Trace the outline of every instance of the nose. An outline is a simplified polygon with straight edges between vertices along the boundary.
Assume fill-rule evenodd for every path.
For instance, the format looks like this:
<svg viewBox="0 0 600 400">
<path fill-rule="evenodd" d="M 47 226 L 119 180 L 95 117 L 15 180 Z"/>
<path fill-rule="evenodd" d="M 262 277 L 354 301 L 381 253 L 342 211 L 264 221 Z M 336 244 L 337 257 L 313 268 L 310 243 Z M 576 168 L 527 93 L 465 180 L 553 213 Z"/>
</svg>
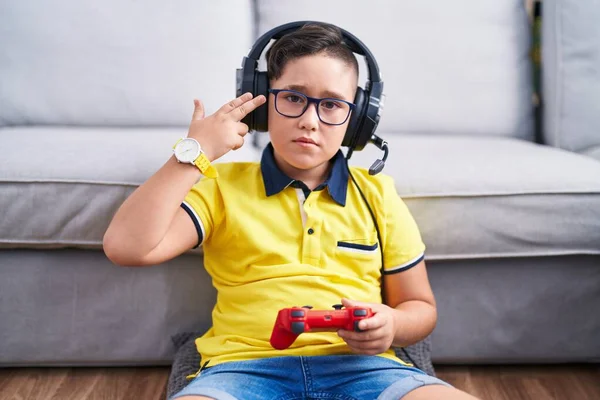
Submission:
<svg viewBox="0 0 600 400">
<path fill-rule="evenodd" d="M 317 110 L 317 104 L 312 103 L 308 105 L 306 110 L 299 118 L 298 125 L 299 123 L 299 128 L 304 129 L 311 131 L 315 131 L 318 127 L 319 121 Z"/>
</svg>

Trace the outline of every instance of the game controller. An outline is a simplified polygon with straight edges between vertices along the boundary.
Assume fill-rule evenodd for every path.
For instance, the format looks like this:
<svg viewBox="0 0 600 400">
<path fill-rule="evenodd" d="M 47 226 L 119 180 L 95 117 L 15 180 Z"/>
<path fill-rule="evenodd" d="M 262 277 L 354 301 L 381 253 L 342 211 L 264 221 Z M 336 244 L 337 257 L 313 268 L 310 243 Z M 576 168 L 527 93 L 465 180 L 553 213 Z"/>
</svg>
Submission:
<svg viewBox="0 0 600 400">
<path fill-rule="evenodd" d="M 361 331 L 358 327 L 358 322 L 374 315 L 370 308 L 360 307 L 350 307 L 344 308 L 340 303 L 332 306 L 334 310 L 311 310 L 313 306 L 294 307 L 281 309 L 278 313 L 273 329 L 270 342 L 275 349 L 282 350 L 290 347 L 300 334 L 305 332 L 326 331 L 336 331 L 339 329 Z"/>
</svg>

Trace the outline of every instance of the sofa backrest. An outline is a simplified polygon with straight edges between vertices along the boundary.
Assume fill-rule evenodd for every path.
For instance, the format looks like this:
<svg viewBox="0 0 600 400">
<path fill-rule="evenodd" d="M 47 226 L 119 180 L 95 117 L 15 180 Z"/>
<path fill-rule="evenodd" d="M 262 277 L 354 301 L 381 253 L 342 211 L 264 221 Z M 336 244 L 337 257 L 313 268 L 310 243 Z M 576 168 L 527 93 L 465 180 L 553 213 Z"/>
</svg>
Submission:
<svg viewBox="0 0 600 400">
<path fill-rule="evenodd" d="M 235 68 L 241 65 L 242 57 L 251 46 L 255 32 L 252 0 L 205 1 L 185 0 L 174 2 L 156 0 L 134 1 L 107 0 L 101 2 L 64 0 L 50 1 L 0 1 L 0 126 L 25 124 L 127 126 L 138 125 L 188 125 L 193 109 L 193 97 L 202 99 L 208 111 L 213 111 L 235 96 Z"/>
<path fill-rule="evenodd" d="M 280 24 L 298 20 L 315 20 L 333 23 L 351 32 L 363 41 L 375 55 L 383 75 L 386 102 L 379 130 L 388 133 L 437 133 L 506 136 L 533 140 L 532 71 L 529 53 L 531 33 L 523 0 L 462 0 L 434 2 L 383 0 L 330 0 L 326 1 L 268 0 L 257 0 L 258 30 L 259 35 Z"/>
<path fill-rule="evenodd" d="M 600 1 L 568 0 L 544 0 L 542 21 L 542 53 L 544 114 L 543 137 L 546 144 L 570 150 L 598 156 L 600 143 Z"/>
</svg>

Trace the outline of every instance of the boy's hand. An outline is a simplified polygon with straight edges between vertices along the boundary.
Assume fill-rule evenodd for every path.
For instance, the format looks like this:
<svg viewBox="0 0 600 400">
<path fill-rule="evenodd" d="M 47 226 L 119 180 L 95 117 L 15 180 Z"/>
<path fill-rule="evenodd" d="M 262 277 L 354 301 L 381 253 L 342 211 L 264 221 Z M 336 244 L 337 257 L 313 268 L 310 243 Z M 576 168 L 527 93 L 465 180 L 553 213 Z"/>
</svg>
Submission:
<svg viewBox="0 0 600 400">
<path fill-rule="evenodd" d="M 342 299 L 342 304 L 346 307 L 370 307 L 374 314 L 372 317 L 359 321 L 358 326 L 363 332 L 357 332 L 342 329 L 338 330 L 338 334 L 348 345 L 354 353 L 360 354 L 373 355 L 380 354 L 388 350 L 392 345 L 396 331 L 394 313 L 397 311 L 385 304 L 360 302 L 346 299 Z"/>
<path fill-rule="evenodd" d="M 211 162 L 216 160 L 231 150 L 235 150 L 243 146 L 244 140 L 244 136 L 248 133 L 249 127 L 240 121 L 248 114 L 267 101 L 265 96 L 261 95 L 253 98 L 251 93 L 246 93 L 241 96 L 229 102 L 223 106 L 213 114 L 208 117 L 204 118 L 204 108 L 202 103 L 198 100 L 194 100 L 195 107 L 188 133 L 188 137 L 196 139 L 200 144 L 204 152 Z"/>
</svg>

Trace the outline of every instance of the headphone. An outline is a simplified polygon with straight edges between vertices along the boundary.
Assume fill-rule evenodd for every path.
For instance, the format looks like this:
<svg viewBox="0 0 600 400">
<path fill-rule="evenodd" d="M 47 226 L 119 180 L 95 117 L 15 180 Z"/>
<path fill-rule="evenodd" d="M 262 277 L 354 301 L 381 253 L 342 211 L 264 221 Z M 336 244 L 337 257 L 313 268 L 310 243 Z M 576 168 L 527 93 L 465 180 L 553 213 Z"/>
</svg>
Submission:
<svg viewBox="0 0 600 400">
<path fill-rule="evenodd" d="M 379 122 L 384 99 L 382 78 L 376 60 L 370 51 L 360 40 L 350 33 L 340 28 L 343 37 L 344 43 L 352 52 L 365 57 L 368 69 L 368 80 L 363 90 L 359 85 L 354 100 L 355 108 L 351 115 L 342 145 L 349 148 L 346 158 L 350 158 L 353 151 L 361 151 L 367 143 L 372 143 L 385 152 L 382 159 L 377 159 L 369 169 L 369 174 L 374 175 L 382 171 L 388 155 L 388 149 L 387 142 L 374 134 Z M 320 23 L 316 21 L 295 21 L 274 28 L 264 34 L 255 42 L 248 55 L 242 59 L 242 67 L 236 70 L 236 98 L 247 92 L 251 92 L 254 97 L 262 94 L 269 100 L 269 81 L 267 72 L 258 70 L 258 61 L 263 51 L 272 39 L 276 40 L 299 29 L 307 23 Z M 268 103 L 265 103 L 246 116 L 241 122 L 247 124 L 250 130 L 264 132 L 268 131 Z"/>
</svg>

